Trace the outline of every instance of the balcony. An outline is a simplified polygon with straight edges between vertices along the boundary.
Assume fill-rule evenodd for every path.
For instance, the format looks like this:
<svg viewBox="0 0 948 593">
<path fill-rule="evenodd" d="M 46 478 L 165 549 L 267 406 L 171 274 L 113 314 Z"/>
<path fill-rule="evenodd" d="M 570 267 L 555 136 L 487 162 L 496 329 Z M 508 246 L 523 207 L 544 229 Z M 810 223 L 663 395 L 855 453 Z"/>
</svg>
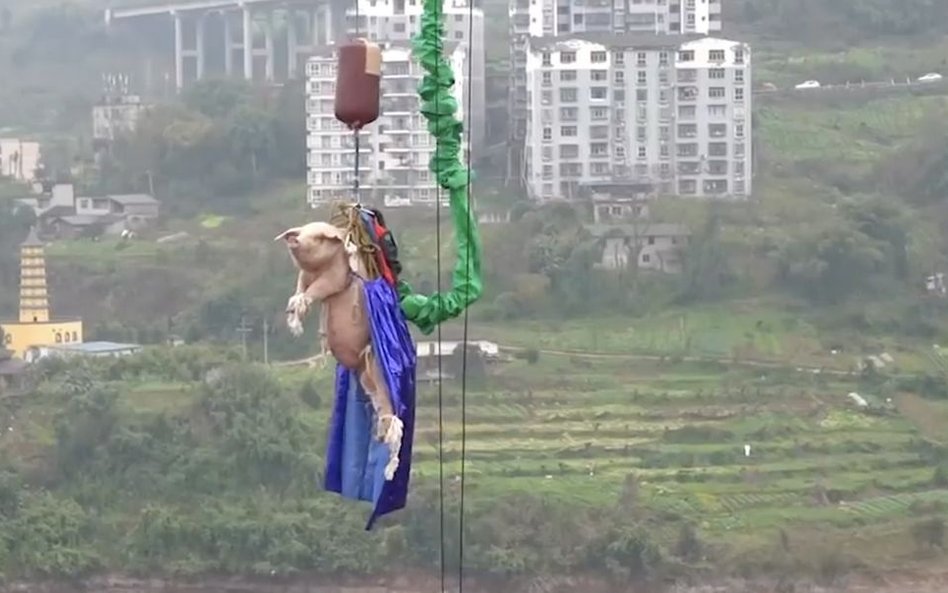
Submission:
<svg viewBox="0 0 948 593">
<path fill-rule="evenodd" d="M 698 99 L 699 92 L 697 88 L 698 87 L 689 86 L 685 87 L 678 87 L 677 100 L 682 103 L 687 103 L 694 102 Z"/>
</svg>

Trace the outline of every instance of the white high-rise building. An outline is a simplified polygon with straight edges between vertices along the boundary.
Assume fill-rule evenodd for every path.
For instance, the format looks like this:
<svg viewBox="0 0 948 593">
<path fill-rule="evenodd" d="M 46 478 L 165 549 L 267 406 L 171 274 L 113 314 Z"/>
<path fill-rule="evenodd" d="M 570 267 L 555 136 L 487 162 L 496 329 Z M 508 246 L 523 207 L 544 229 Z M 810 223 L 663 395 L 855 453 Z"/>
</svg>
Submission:
<svg viewBox="0 0 948 593">
<path fill-rule="evenodd" d="M 360 135 L 360 175 L 361 197 L 367 203 L 381 204 L 385 201 L 435 202 L 437 194 L 434 176 L 429 170 L 429 163 L 435 148 L 434 140 L 421 113 L 417 87 L 424 73 L 419 65 L 412 59 L 410 47 L 403 42 L 383 44 L 381 108 L 379 119 L 365 128 Z M 306 93 L 309 203 L 314 206 L 340 200 L 351 200 L 354 180 L 355 156 L 355 135 L 334 117 L 336 72 L 336 57 L 332 47 L 327 47 L 308 60 L 306 68 L 307 78 Z M 466 92 L 467 53 L 464 45 L 448 44 L 446 54 L 453 70 L 457 73 L 453 95 L 459 106 L 457 117 L 464 120 L 463 99 Z"/>
<path fill-rule="evenodd" d="M 583 187 L 603 183 L 647 183 L 670 195 L 743 198 L 752 192 L 751 115 L 751 54 L 747 44 L 721 39 L 642 34 L 620 35 L 579 35 L 568 38 L 532 38 L 526 66 L 528 113 L 525 144 L 524 175 L 529 194 L 539 200 L 568 199 L 581 195 Z"/>
<path fill-rule="evenodd" d="M 476 155 L 483 144 L 486 127 L 486 68 L 485 21 L 483 9 L 473 7 L 468 3 L 474 0 L 446 0 L 443 4 L 444 23 L 446 38 L 449 42 L 464 45 L 470 60 L 465 66 L 463 77 L 470 80 L 471 106 L 465 93 L 464 108 L 472 120 L 463 122 L 471 130 L 472 150 Z M 423 10 L 422 0 L 358 0 L 358 7 L 347 8 L 346 23 L 349 35 L 360 35 L 377 42 L 407 42 L 419 32 Z"/>
<path fill-rule="evenodd" d="M 525 67 L 531 38 L 598 33 L 606 34 L 649 33 L 660 35 L 714 35 L 722 30 L 722 0 L 510 0 L 509 10 L 510 60 L 509 111 L 511 117 L 509 130 L 510 150 L 508 180 L 513 181 L 523 175 L 521 153 L 525 139 L 529 107 L 527 103 Z"/>
</svg>

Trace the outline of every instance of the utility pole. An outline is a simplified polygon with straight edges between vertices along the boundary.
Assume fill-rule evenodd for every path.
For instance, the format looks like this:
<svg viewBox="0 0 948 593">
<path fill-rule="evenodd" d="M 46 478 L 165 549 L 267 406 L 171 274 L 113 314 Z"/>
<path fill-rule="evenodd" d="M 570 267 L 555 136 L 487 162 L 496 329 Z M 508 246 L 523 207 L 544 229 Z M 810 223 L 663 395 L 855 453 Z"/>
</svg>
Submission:
<svg viewBox="0 0 948 593">
<path fill-rule="evenodd" d="M 264 364 L 268 366 L 269 364 L 269 345 L 268 341 L 269 337 L 269 326 L 268 319 L 264 316 L 263 323 L 263 334 Z"/>
<path fill-rule="evenodd" d="M 248 334 L 252 332 L 251 328 L 247 326 L 246 321 L 246 317 L 242 316 L 240 325 L 236 330 L 238 334 L 240 334 L 241 338 L 243 353 L 243 357 L 245 361 L 248 359 L 248 351 L 247 342 Z"/>
</svg>

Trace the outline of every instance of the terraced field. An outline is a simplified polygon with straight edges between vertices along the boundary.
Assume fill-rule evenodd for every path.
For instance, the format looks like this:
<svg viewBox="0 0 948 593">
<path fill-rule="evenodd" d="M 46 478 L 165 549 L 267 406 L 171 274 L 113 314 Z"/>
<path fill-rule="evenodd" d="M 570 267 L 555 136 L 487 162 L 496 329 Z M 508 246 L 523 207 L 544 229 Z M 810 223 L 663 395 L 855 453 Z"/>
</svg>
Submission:
<svg viewBox="0 0 948 593">
<path fill-rule="evenodd" d="M 655 361 L 589 360 L 544 354 L 537 366 L 515 361 L 497 371 L 480 390 L 467 394 L 467 473 L 472 496 L 483 501 L 510 491 L 540 493 L 592 505 L 634 499 L 652 508 L 697 521 L 707 533 L 723 535 L 812 525 L 846 528 L 876 526 L 905 519 L 920 509 L 948 508 L 948 489 L 935 487 L 932 447 L 913 420 L 899 412 L 902 397 L 917 406 L 916 397 L 906 394 L 873 413 L 856 409 L 846 395 L 859 387 L 846 376 L 822 377 L 806 372 L 732 369 L 721 364 L 663 363 Z M 415 467 L 420 479 L 435 479 L 438 474 L 438 411 L 436 393 L 422 393 Z M 460 410 L 457 391 L 445 389 L 447 475 L 455 480 L 460 466 Z"/>
</svg>

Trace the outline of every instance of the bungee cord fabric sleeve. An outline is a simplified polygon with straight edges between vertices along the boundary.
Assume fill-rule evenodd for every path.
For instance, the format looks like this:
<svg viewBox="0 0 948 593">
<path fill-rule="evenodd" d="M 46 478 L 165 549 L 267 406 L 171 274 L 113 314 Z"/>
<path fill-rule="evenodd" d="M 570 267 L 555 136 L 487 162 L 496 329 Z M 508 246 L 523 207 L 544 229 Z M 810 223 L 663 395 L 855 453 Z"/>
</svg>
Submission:
<svg viewBox="0 0 948 593">
<path fill-rule="evenodd" d="M 443 37 L 444 31 L 441 0 L 424 0 L 420 33 L 413 39 L 414 55 L 426 73 L 417 89 L 422 102 L 421 111 L 428 123 L 428 130 L 435 138 L 436 148 L 429 165 L 440 186 L 449 192 L 449 201 L 454 226 L 457 261 L 452 276 L 452 285 L 449 291 L 428 296 L 414 293 L 410 285 L 400 281 L 398 288 L 402 309 L 407 319 L 418 327 L 422 333 L 429 334 L 442 322 L 457 317 L 469 306 L 478 300 L 483 292 L 481 239 L 471 211 L 467 195 L 470 171 L 462 165 L 461 155 L 463 124 L 455 116 L 459 105 L 450 92 L 455 80 L 454 74 L 443 54 Z"/>
</svg>

